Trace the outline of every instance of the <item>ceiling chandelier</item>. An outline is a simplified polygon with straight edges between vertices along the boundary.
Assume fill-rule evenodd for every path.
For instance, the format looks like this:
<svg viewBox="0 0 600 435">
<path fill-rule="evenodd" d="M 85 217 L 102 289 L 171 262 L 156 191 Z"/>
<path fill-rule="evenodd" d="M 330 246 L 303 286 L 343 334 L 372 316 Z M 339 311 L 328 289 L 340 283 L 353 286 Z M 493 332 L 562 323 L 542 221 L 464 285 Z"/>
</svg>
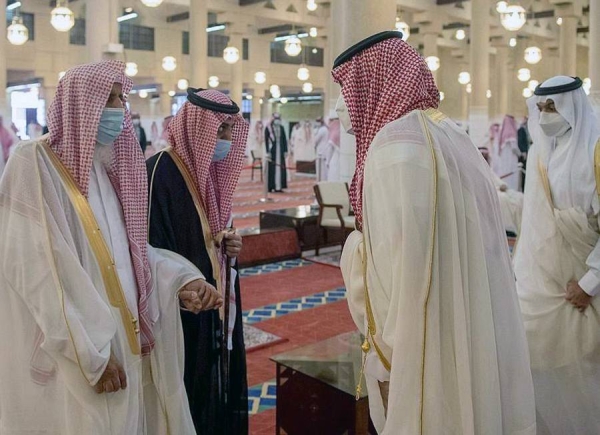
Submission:
<svg viewBox="0 0 600 435">
<path fill-rule="evenodd" d="M 509 46 L 514 48 L 515 46 L 516 48 L 517 42 L 517 38 L 513 38 L 515 37 L 511 38 L 510 38 L 509 42 Z"/>
<path fill-rule="evenodd" d="M 522 68 L 518 70 L 518 74 L 517 76 L 518 80 L 522 82 L 526 82 L 530 80 L 531 78 L 531 73 L 529 69 L 527 68 Z"/>
<path fill-rule="evenodd" d="M 297 74 L 297 76 L 299 80 L 303 81 L 307 81 L 310 77 L 310 74 L 309 69 L 304 66 L 302 66 L 298 69 Z"/>
<path fill-rule="evenodd" d="M 19 16 L 14 16 L 11 25 L 7 29 L 7 38 L 9 42 L 13 45 L 22 45 L 26 43 L 29 39 L 29 33 L 27 27 L 23 25 L 23 19 Z"/>
<path fill-rule="evenodd" d="M 216 76 L 210 76 L 208 80 L 208 83 L 211 88 L 215 88 L 219 86 L 220 85 L 220 81 L 218 77 Z"/>
<path fill-rule="evenodd" d="M 313 12 L 317 10 L 318 6 L 318 5 L 316 2 L 316 0 L 307 0 L 306 6 L 309 11 Z"/>
<path fill-rule="evenodd" d="M 74 26 L 75 22 L 74 14 L 67 6 L 63 6 L 62 1 L 58 0 L 55 8 L 51 12 L 51 25 L 58 31 L 63 32 L 67 32 Z"/>
<path fill-rule="evenodd" d="M 136 76 L 138 73 L 138 66 L 136 63 L 132 62 L 127 62 L 126 65 L 125 72 L 127 76 L 132 77 Z"/>
<path fill-rule="evenodd" d="M 500 12 L 500 18 L 502 26 L 507 30 L 512 31 L 517 31 L 522 28 L 526 21 L 527 17 L 526 10 L 522 6 L 518 5 L 510 5 L 502 12 Z"/>
<path fill-rule="evenodd" d="M 276 99 L 281 97 L 281 91 L 279 86 L 277 85 L 271 85 L 269 90 L 273 98 L 277 98 Z"/>
<path fill-rule="evenodd" d="M 536 64 L 540 62 L 542 58 L 542 52 L 540 48 L 533 46 L 534 47 L 529 47 L 525 49 L 524 55 L 524 59 L 527 63 L 532 64 Z"/>
<path fill-rule="evenodd" d="M 301 53 L 302 49 L 302 43 L 300 39 L 299 39 L 297 35 L 293 35 L 285 40 L 285 51 L 289 56 L 294 57 L 298 56 Z"/>
<path fill-rule="evenodd" d="M 440 67 L 440 59 L 436 56 L 429 56 L 425 58 L 425 60 L 429 69 L 433 72 L 437 71 Z"/>
<path fill-rule="evenodd" d="M 175 58 L 171 56 L 167 56 L 163 58 L 162 63 L 162 67 L 165 71 L 170 72 L 174 71 L 177 67 L 177 62 Z"/>
<path fill-rule="evenodd" d="M 179 79 L 177 83 L 177 87 L 178 89 L 183 91 L 188 89 L 189 85 L 189 81 L 186 79 Z"/>
<path fill-rule="evenodd" d="M 396 30 L 402 33 L 402 40 L 405 41 L 410 37 L 410 26 L 405 22 L 400 20 L 397 16 L 396 20 L 396 24 L 395 26 Z"/>
<path fill-rule="evenodd" d="M 259 71 L 260 72 L 256 72 L 254 76 L 254 79 L 257 84 L 264 84 L 266 81 L 267 77 L 265 72 Z"/>
<path fill-rule="evenodd" d="M 465 30 L 461 29 L 458 29 L 456 32 L 455 37 L 456 39 L 461 41 L 465 39 L 466 38 L 466 34 Z"/>
<path fill-rule="evenodd" d="M 469 83 L 471 79 L 470 74 L 469 72 L 461 72 L 460 74 L 459 72 L 458 80 L 460 84 L 465 85 Z"/>
<path fill-rule="evenodd" d="M 224 49 L 223 54 L 223 59 L 224 59 L 226 63 L 231 64 L 231 65 L 236 63 L 239 61 L 240 57 L 239 49 L 233 46 L 228 46 Z"/>
<path fill-rule="evenodd" d="M 535 80 L 530 80 L 528 83 L 528 87 L 531 91 L 535 91 L 535 90 L 539 84 L 539 81 Z"/>
<path fill-rule="evenodd" d="M 533 92 L 532 90 L 528 88 L 524 88 L 522 92 L 523 97 L 528 98 L 529 98 L 533 96 Z"/>
<path fill-rule="evenodd" d="M 313 92 L 313 88 L 314 90 L 312 83 L 308 82 L 305 82 L 302 87 L 302 91 L 305 93 L 309 93 Z"/>
</svg>

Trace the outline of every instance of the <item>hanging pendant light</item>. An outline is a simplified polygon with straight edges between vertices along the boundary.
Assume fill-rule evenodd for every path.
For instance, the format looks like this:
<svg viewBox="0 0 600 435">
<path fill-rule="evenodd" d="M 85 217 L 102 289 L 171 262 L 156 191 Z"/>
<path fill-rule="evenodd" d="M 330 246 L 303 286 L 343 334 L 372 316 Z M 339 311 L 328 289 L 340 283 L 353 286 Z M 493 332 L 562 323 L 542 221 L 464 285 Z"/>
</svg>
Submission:
<svg viewBox="0 0 600 435">
<path fill-rule="evenodd" d="M 425 60 L 429 69 L 433 72 L 437 71 L 440 67 L 440 60 L 438 57 L 434 56 L 429 56 L 425 58 Z"/>
<path fill-rule="evenodd" d="M 469 72 L 461 72 L 460 74 L 459 72 L 458 80 L 460 84 L 465 85 L 469 83 L 471 79 L 470 74 Z"/>
<path fill-rule="evenodd" d="M 512 31 L 517 31 L 522 28 L 525 23 L 527 18 L 525 9 L 519 5 L 508 5 L 504 11 L 500 13 L 500 17 L 502 26 L 507 30 Z"/>
<path fill-rule="evenodd" d="M 443 102 L 445 98 L 445 94 L 442 90 L 441 92 L 440 90 L 439 95 L 440 103 L 442 100 Z"/>
<path fill-rule="evenodd" d="M 240 57 L 239 49 L 233 46 L 228 46 L 224 49 L 223 54 L 223 59 L 224 59 L 226 63 L 231 64 L 231 65 L 236 63 L 239 61 Z"/>
<path fill-rule="evenodd" d="M 539 81 L 535 80 L 530 80 L 528 83 L 528 87 L 531 91 L 535 91 L 535 90 L 539 84 Z"/>
<path fill-rule="evenodd" d="M 286 39 L 285 44 L 285 51 L 289 56 L 294 57 L 298 56 L 301 53 L 302 49 L 302 43 L 300 39 L 299 39 L 297 35 L 294 35 Z"/>
<path fill-rule="evenodd" d="M 163 0 L 141 0 L 141 1 L 145 6 L 154 8 L 157 7 L 163 3 Z"/>
<path fill-rule="evenodd" d="M 19 16 L 14 16 L 11 25 L 7 29 L 7 38 L 10 43 L 17 46 L 25 44 L 29 39 L 29 33 L 27 27 L 23 25 L 23 19 Z"/>
<path fill-rule="evenodd" d="M 316 38 L 318 35 L 318 29 L 315 27 L 311 27 L 309 31 L 310 38 L 311 37 Z"/>
<path fill-rule="evenodd" d="M 254 76 L 254 79 L 257 84 L 264 84 L 266 81 L 267 77 L 265 72 L 259 71 L 260 72 L 256 72 Z"/>
<path fill-rule="evenodd" d="M 188 89 L 189 85 L 189 81 L 186 79 L 179 79 L 177 83 L 177 87 L 178 89 L 183 91 Z"/>
<path fill-rule="evenodd" d="M 535 64 L 539 63 L 542 59 L 542 52 L 540 48 L 533 46 L 534 47 L 529 47 L 525 49 L 524 55 L 524 59 L 527 63 L 531 64 Z"/>
<path fill-rule="evenodd" d="M 210 76 L 208 80 L 208 83 L 211 88 L 216 88 L 220 85 L 220 81 L 218 77 L 216 76 Z"/>
<path fill-rule="evenodd" d="M 318 6 L 318 5 L 316 2 L 316 0 L 307 0 L 306 6 L 309 11 L 313 12 L 317 10 Z"/>
<path fill-rule="evenodd" d="M 58 31 L 63 32 L 67 32 L 73 27 L 75 23 L 75 19 L 74 14 L 67 6 L 63 6 L 62 1 L 58 0 L 56 5 L 57 7 L 52 10 L 51 15 L 51 23 L 54 28 Z"/>
<path fill-rule="evenodd" d="M 491 90 L 488 89 L 486 92 L 486 97 L 487 99 L 491 99 L 492 98 L 492 94 Z"/>
<path fill-rule="evenodd" d="M 165 71 L 170 72 L 174 71 L 177 67 L 177 62 L 175 58 L 171 56 L 167 56 L 163 58 L 162 63 L 162 67 Z"/>
<path fill-rule="evenodd" d="M 456 39 L 461 41 L 465 39 L 466 38 L 466 34 L 465 30 L 461 29 L 458 29 L 456 32 L 455 37 Z"/>
<path fill-rule="evenodd" d="M 529 69 L 527 68 L 522 68 L 518 70 L 518 74 L 517 76 L 518 80 L 522 82 L 526 82 L 530 80 L 531 78 L 531 73 Z"/>
<path fill-rule="evenodd" d="M 513 48 L 516 47 L 517 43 L 517 38 L 513 38 L 515 37 L 511 38 L 510 38 L 509 42 L 509 46 Z"/>
<path fill-rule="evenodd" d="M 176 94 L 177 93 L 173 90 L 170 90 L 168 93 L 169 97 L 174 97 Z"/>
<path fill-rule="evenodd" d="M 138 66 L 136 63 L 132 62 L 127 62 L 125 72 L 127 76 L 132 77 L 136 76 L 138 73 Z"/>
<path fill-rule="evenodd" d="M 140 90 L 139 93 L 139 97 L 143 99 L 147 98 L 148 96 L 148 92 L 145 90 Z"/>
<path fill-rule="evenodd" d="M 299 80 L 303 81 L 307 81 L 310 77 L 310 74 L 309 69 L 304 66 L 302 66 L 298 69 L 297 74 L 297 76 Z"/>
<path fill-rule="evenodd" d="M 472 84 L 470 83 L 469 82 L 466 86 L 466 92 L 469 94 L 473 93 L 472 92 Z"/>
<path fill-rule="evenodd" d="M 305 82 L 302 87 L 303 94 L 304 93 L 309 93 L 313 92 L 313 88 L 314 90 L 312 83 L 308 82 Z"/>
<path fill-rule="evenodd" d="M 498 13 L 502 13 L 505 12 L 508 6 L 508 3 L 505 1 L 501 0 L 496 3 L 496 10 Z"/>
<path fill-rule="evenodd" d="M 533 96 L 533 92 L 532 90 L 528 88 L 524 88 L 522 92 L 523 97 L 525 98 L 529 98 Z"/>
<path fill-rule="evenodd" d="M 410 37 L 410 26 L 405 22 L 400 20 L 397 16 L 396 20 L 396 24 L 395 26 L 396 30 L 402 33 L 402 40 L 405 41 Z"/>
<path fill-rule="evenodd" d="M 279 86 L 277 85 L 271 85 L 269 90 L 273 98 L 280 98 L 281 96 L 281 91 Z"/>
</svg>

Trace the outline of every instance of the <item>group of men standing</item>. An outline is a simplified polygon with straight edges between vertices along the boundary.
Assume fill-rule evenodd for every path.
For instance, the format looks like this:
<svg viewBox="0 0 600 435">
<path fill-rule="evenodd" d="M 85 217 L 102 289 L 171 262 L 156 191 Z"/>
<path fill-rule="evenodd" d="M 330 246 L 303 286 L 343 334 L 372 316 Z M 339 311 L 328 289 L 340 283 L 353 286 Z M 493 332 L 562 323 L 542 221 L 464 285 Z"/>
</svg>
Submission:
<svg viewBox="0 0 600 435">
<path fill-rule="evenodd" d="M 357 228 L 345 244 L 341 264 L 353 319 L 365 338 L 363 372 L 369 392 L 371 416 L 379 433 L 390 435 L 543 435 L 600 434 L 600 307 L 595 296 L 600 290 L 599 214 L 600 128 L 578 78 L 558 76 L 541 84 L 530 101 L 529 128 L 534 144 L 530 154 L 522 229 L 512 267 L 491 170 L 467 135 L 438 109 L 440 95 L 424 59 L 395 32 L 381 32 L 348 49 L 334 63 L 333 78 L 343 88 L 336 109 L 342 129 L 356 137 L 356 169 L 350 192 Z M 124 98 L 132 87 L 121 62 L 109 61 L 73 68 L 61 80 L 48 114 L 50 134 L 16 147 L 0 183 L 0 418 L 0 434 L 98 435 L 147 434 L 240 434 L 248 432 L 246 375 L 236 259 L 243 244 L 231 223 L 232 198 L 243 166 L 248 127 L 235 103 L 220 92 L 189 88 L 187 101 L 168 126 L 169 147 L 145 163 Z M 280 142 L 282 129 L 275 121 L 266 132 L 266 142 Z"/>
</svg>

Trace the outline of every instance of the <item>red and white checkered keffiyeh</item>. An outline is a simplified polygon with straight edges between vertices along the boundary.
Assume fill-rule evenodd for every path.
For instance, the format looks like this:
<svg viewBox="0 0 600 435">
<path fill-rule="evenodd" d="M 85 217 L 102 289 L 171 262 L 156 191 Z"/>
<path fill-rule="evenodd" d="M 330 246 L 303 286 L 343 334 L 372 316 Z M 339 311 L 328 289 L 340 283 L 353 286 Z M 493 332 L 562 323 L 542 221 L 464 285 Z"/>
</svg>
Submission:
<svg viewBox="0 0 600 435">
<path fill-rule="evenodd" d="M 132 82 L 125 74 L 125 63 L 118 61 L 105 61 L 79 66 L 67 71 L 66 75 L 60 80 L 54 100 L 49 109 L 47 118 L 50 135 L 50 145 L 74 178 L 83 194 L 87 197 L 98 129 L 102 112 L 108 100 L 114 83 L 121 83 L 125 95 L 129 93 L 132 87 Z M 126 111 L 123 131 L 114 142 L 111 162 L 108 173 L 122 205 L 129 242 L 130 251 L 138 287 L 138 311 L 142 354 L 148 355 L 154 346 L 151 317 L 149 312 L 148 299 L 152 289 L 152 283 L 147 250 L 147 175 L 144 157 L 132 124 L 130 113 Z"/>
<path fill-rule="evenodd" d="M 427 64 L 417 51 L 399 38 L 392 38 L 380 42 L 361 52 L 332 71 L 333 80 L 342 86 L 342 94 L 348 109 L 357 144 L 356 153 L 356 167 L 350 191 L 351 200 L 358 228 L 362 230 L 362 191 L 365 161 L 369 147 L 376 135 L 385 125 L 402 117 L 414 110 L 423 110 L 439 107 L 439 93 Z"/>
</svg>

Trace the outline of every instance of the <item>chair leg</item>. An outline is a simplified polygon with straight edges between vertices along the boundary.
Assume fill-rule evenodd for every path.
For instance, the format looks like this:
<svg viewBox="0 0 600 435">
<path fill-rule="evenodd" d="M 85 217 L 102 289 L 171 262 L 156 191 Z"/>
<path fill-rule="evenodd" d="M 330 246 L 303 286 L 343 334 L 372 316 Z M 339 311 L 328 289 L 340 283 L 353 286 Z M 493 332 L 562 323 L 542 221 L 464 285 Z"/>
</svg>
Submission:
<svg viewBox="0 0 600 435">
<path fill-rule="evenodd" d="M 251 181 L 255 180 L 254 179 L 254 173 L 255 167 L 253 162 L 251 170 Z"/>
<path fill-rule="evenodd" d="M 264 174 L 263 167 L 262 163 L 261 162 L 260 169 L 261 183 L 263 183 L 264 182 L 263 177 L 263 172 Z"/>
<path fill-rule="evenodd" d="M 316 240 L 315 255 L 317 256 L 319 255 L 320 245 L 320 240 L 322 232 L 322 227 L 318 227 L 317 235 Z"/>
</svg>

